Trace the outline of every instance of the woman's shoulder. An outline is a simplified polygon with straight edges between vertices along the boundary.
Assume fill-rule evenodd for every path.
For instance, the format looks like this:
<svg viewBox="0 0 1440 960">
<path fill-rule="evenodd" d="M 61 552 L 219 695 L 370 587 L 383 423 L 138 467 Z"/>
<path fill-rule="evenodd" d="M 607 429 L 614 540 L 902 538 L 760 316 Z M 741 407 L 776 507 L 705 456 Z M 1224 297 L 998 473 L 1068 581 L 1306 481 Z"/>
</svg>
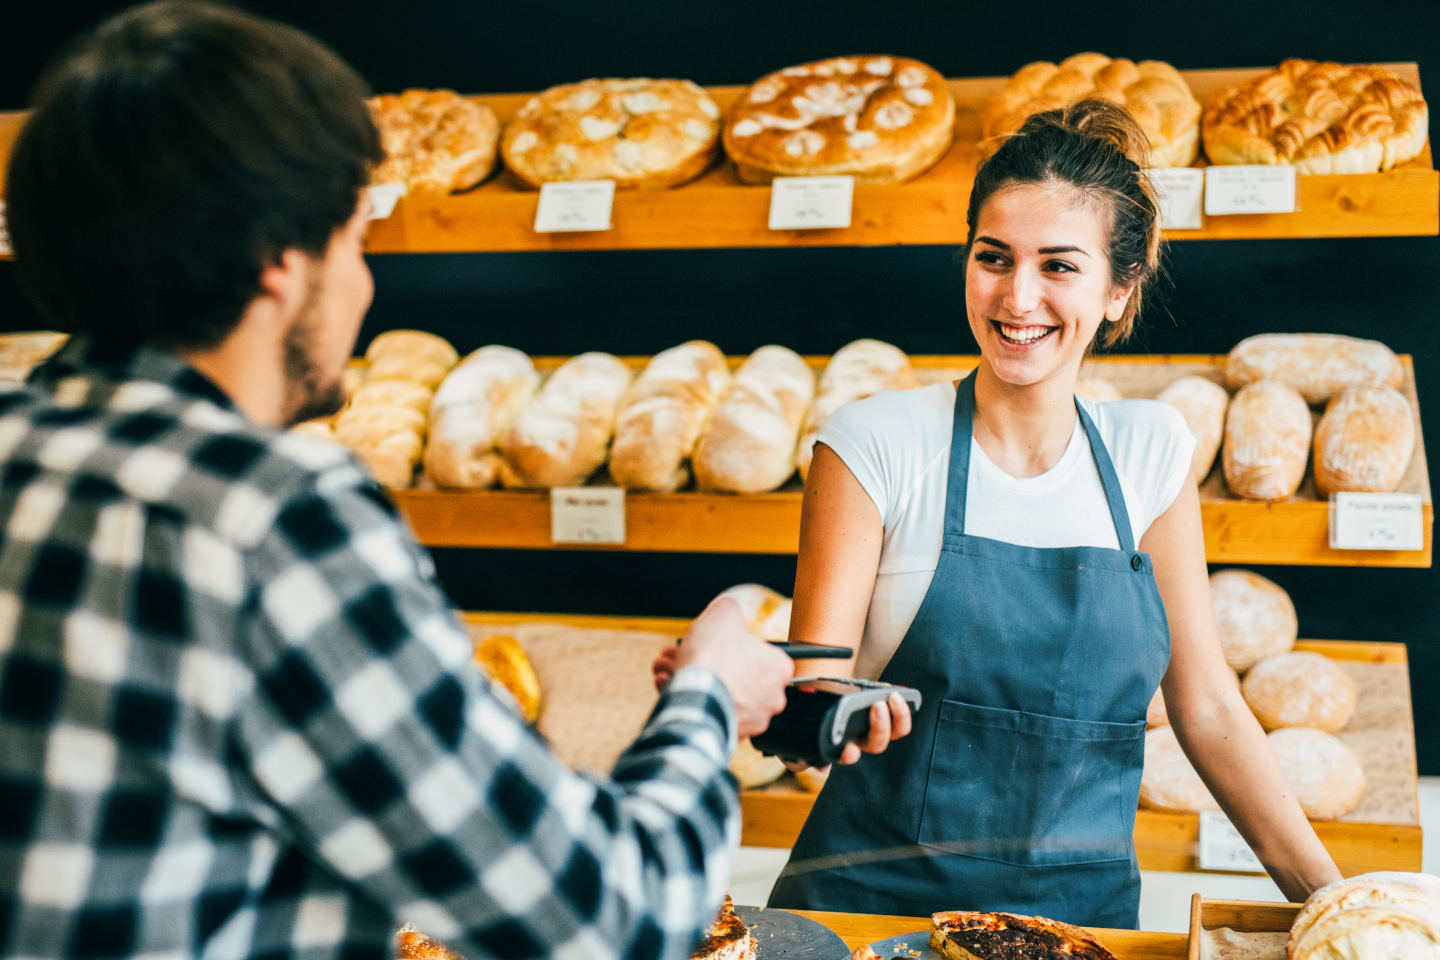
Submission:
<svg viewBox="0 0 1440 960">
<path fill-rule="evenodd" d="M 906 390 L 880 392 L 840 407 L 825 421 L 820 438 L 824 442 L 826 433 L 842 433 L 852 438 L 873 437 L 887 442 L 908 442 L 934 434 L 938 425 L 947 429 L 942 434 L 948 440 L 948 427 L 953 410 L 955 391 L 952 383 L 942 382 Z"/>
<path fill-rule="evenodd" d="M 1093 419 L 1107 442 L 1144 443 L 1173 441 L 1189 435 L 1189 428 L 1180 412 L 1173 406 L 1157 400 L 1136 398 L 1097 403 L 1081 400 L 1083 406 Z"/>
</svg>

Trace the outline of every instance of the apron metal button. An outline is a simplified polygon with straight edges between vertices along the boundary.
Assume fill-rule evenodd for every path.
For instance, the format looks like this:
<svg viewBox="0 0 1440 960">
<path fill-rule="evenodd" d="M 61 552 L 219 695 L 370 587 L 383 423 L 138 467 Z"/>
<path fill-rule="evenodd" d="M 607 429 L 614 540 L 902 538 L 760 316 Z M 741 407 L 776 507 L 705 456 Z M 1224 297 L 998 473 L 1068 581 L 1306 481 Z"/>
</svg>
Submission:
<svg viewBox="0 0 1440 960">
<path fill-rule="evenodd" d="M 1143 560 L 1140 554 L 1134 554 L 1131 559 L 1131 564 L 1132 570 L 1139 571 L 1143 565 Z"/>
</svg>

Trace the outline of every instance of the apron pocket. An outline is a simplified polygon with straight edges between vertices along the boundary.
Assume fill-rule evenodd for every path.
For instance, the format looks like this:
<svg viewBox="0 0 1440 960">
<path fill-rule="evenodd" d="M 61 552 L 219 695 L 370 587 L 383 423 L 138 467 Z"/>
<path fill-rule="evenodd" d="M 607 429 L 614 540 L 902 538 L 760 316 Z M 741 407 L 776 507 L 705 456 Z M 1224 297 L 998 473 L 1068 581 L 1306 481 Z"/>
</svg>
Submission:
<svg viewBox="0 0 1440 960">
<path fill-rule="evenodd" d="M 917 841 L 951 853 L 1021 865 L 1058 865 L 1131 858 L 1145 724 L 1074 720 L 945 700 L 941 704 Z"/>
</svg>

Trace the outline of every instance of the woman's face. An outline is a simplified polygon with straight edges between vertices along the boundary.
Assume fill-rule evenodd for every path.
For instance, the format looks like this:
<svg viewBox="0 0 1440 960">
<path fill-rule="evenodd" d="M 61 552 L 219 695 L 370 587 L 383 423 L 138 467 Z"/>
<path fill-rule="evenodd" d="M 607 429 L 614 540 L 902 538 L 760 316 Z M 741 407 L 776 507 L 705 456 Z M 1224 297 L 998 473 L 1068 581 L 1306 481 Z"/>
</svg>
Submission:
<svg viewBox="0 0 1440 960">
<path fill-rule="evenodd" d="M 993 193 L 980 210 L 966 268 L 966 306 L 969 323 L 983 357 L 1000 380 L 1020 387 L 1067 375 L 1072 382 L 1103 318 L 1120 319 L 1131 289 L 1112 286 L 1105 246 L 1105 211 L 1066 184 L 1020 184 Z"/>
</svg>

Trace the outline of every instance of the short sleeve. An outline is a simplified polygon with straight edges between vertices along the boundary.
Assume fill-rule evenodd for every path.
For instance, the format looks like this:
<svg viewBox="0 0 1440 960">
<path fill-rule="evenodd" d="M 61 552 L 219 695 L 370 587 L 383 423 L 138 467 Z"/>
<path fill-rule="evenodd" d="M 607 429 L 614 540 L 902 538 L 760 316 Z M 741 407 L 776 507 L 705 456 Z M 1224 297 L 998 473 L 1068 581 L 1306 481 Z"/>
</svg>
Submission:
<svg viewBox="0 0 1440 960">
<path fill-rule="evenodd" d="M 1192 463 L 1196 441 L 1179 411 L 1167 404 L 1152 401 L 1146 403 L 1147 411 L 1154 416 L 1154 430 L 1151 436 L 1148 477 L 1145 500 L 1148 507 L 1144 525 L 1145 530 L 1169 509 L 1179 495 L 1185 483 L 1190 482 Z"/>
<path fill-rule="evenodd" d="M 883 522 L 890 516 L 893 485 L 887 471 L 888 461 L 883 446 L 874 408 L 881 405 L 872 402 L 884 395 L 878 395 L 840 407 L 821 427 L 817 440 L 831 449 L 849 469 L 875 505 Z"/>
</svg>

